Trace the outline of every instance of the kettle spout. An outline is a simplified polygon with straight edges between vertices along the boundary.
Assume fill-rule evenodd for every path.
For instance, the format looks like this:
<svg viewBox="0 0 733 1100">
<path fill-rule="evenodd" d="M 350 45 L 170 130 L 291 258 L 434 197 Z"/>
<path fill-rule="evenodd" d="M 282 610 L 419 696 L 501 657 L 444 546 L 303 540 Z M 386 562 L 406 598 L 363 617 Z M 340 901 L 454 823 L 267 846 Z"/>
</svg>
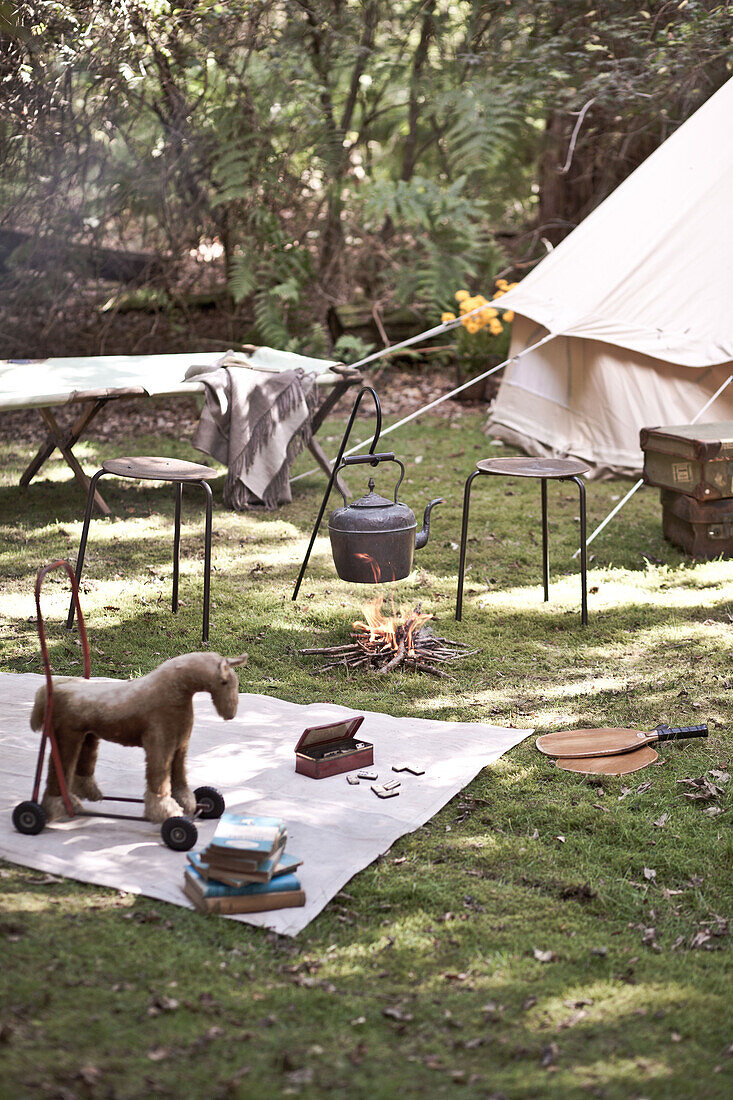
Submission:
<svg viewBox="0 0 733 1100">
<path fill-rule="evenodd" d="M 436 498 L 429 502 L 425 509 L 423 520 L 423 528 L 416 534 L 415 543 L 415 550 L 419 549 L 425 546 L 428 540 L 430 527 L 430 513 L 435 506 L 446 502 L 444 498 Z"/>
</svg>

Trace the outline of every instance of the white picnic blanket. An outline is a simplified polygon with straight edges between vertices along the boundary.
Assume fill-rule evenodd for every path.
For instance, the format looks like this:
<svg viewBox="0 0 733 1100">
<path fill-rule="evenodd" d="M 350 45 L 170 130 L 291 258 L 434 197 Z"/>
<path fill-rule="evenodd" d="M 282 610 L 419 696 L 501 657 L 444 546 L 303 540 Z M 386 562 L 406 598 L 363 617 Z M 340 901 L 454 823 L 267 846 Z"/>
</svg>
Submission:
<svg viewBox="0 0 733 1100">
<path fill-rule="evenodd" d="M 425 823 L 485 767 L 527 736 L 531 730 L 393 716 L 320 703 L 303 706 L 261 695 L 240 694 L 237 718 L 226 722 L 218 716 L 207 694 L 194 698 L 195 722 L 189 753 L 190 786 L 213 785 L 224 794 L 228 810 L 282 817 L 288 829 L 287 852 L 304 859 L 299 874 L 308 899 L 305 907 L 231 917 L 291 936 L 301 931 L 357 872 L 389 849 L 396 839 Z M 0 673 L 0 689 L 3 704 L 0 715 L 0 856 L 12 862 L 56 874 L 191 907 L 181 888 L 187 858 L 163 846 L 158 826 L 144 821 L 78 817 L 46 827 L 38 836 L 21 835 L 12 827 L 13 806 L 31 797 L 40 737 L 29 729 L 29 718 L 35 690 L 45 680 L 41 675 Z M 349 786 L 344 774 L 317 781 L 294 772 L 294 748 L 303 730 L 359 713 L 366 715 L 358 737 L 374 744 L 375 769 L 381 781 L 401 779 L 400 796 L 381 801 L 366 782 Z M 145 770 L 142 751 L 102 742 L 96 775 L 104 793 L 133 797 L 141 796 Z M 423 776 L 392 772 L 392 765 L 415 761 L 426 769 Z M 200 846 L 206 845 L 214 831 L 215 821 L 198 822 Z M 93 806 L 134 813 L 136 807 L 104 803 Z"/>
</svg>

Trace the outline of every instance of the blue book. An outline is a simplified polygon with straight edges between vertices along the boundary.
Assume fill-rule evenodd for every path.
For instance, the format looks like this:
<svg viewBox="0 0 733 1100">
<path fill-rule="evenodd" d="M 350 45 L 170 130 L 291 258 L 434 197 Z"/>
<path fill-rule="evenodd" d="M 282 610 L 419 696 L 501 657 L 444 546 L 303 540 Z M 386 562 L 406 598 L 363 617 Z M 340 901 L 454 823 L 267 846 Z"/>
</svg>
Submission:
<svg viewBox="0 0 733 1100">
<path fill-rule="evenodd" d="M 283 874 L 266 883 L 252 883 L 237 887 L 228 886 L 222 883 L 205 879 L 192 866 L 184 872 L 184 892 L 201 912 L 235 913 L 261 911 L 305 905 L 305 894 L 301 887 L 299 879 L 293 874 Z"/>
<path fill-rule="evenodd" d="M 282 846 L 286 834 L 282 820 L 269 817 L 225 812 L 218 821 L 215 832 L 209 846 L 213 851 L 222 850 L 240 856 L 265 858 L 271 856 L 276 849 Z"/>
<path fill-rule="evenodd" d="M 188 861 L 201 877 L 209 881 L 214 880 L 230 886 L 239 886 L 254 882 L 268 882 L 274 877 L 292 873 L 302 864 L 301 860 L 285 852 L 277 851 L 272 856 L 262 861 L 252 870 L 246 870 L 223 868 L 207 859 L 204 852 L 188 852 Z"/>
</svg>

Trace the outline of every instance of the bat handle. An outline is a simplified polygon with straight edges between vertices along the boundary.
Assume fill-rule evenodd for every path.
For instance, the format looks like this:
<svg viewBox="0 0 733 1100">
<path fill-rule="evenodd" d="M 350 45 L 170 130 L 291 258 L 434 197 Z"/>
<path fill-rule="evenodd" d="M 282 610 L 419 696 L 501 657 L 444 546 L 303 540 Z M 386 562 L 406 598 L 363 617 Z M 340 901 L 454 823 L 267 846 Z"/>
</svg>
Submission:
<svg viewBox="0 0 733 1100">
<path fill-rule="evenodd" d="M 658 739 L 660 742 L 678 739 L 683 739 L 697 737 L 708 737 L 708 726 L 703 724 L 687 727 L 679 727 L 673 728 L 666 725 L 661 725 L 657 727 Z"/>
</svg>

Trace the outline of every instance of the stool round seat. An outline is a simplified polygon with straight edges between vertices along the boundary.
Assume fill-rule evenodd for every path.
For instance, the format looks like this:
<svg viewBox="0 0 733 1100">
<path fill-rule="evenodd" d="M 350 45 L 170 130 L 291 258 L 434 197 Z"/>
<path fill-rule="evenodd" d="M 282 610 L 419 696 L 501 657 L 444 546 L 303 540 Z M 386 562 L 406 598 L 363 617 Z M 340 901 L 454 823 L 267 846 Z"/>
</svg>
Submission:
<svg viewBox="0 0 733 1100">
<path fill-rule="evenodd" d="M 197 482 L 214 479 L 219 476 L 217 471 L 208 466 L 184 460 L 153 456 L 133 456 L 108 460 L 102 463 L 102 469 L 107 473 L 115 476 L 146 480 L 154 480 L 182 482 Z"/>
<path fill-rule="evenodd" d="M 558 479 L 575 477 L 588 472 L 589 468 L 586 464 L 577 459 L 535 458 L 523 456 L 480 460 L 476 464 L 477 469 L 480 473 L 531 478 L 549 478 Z"/>
</svg>

